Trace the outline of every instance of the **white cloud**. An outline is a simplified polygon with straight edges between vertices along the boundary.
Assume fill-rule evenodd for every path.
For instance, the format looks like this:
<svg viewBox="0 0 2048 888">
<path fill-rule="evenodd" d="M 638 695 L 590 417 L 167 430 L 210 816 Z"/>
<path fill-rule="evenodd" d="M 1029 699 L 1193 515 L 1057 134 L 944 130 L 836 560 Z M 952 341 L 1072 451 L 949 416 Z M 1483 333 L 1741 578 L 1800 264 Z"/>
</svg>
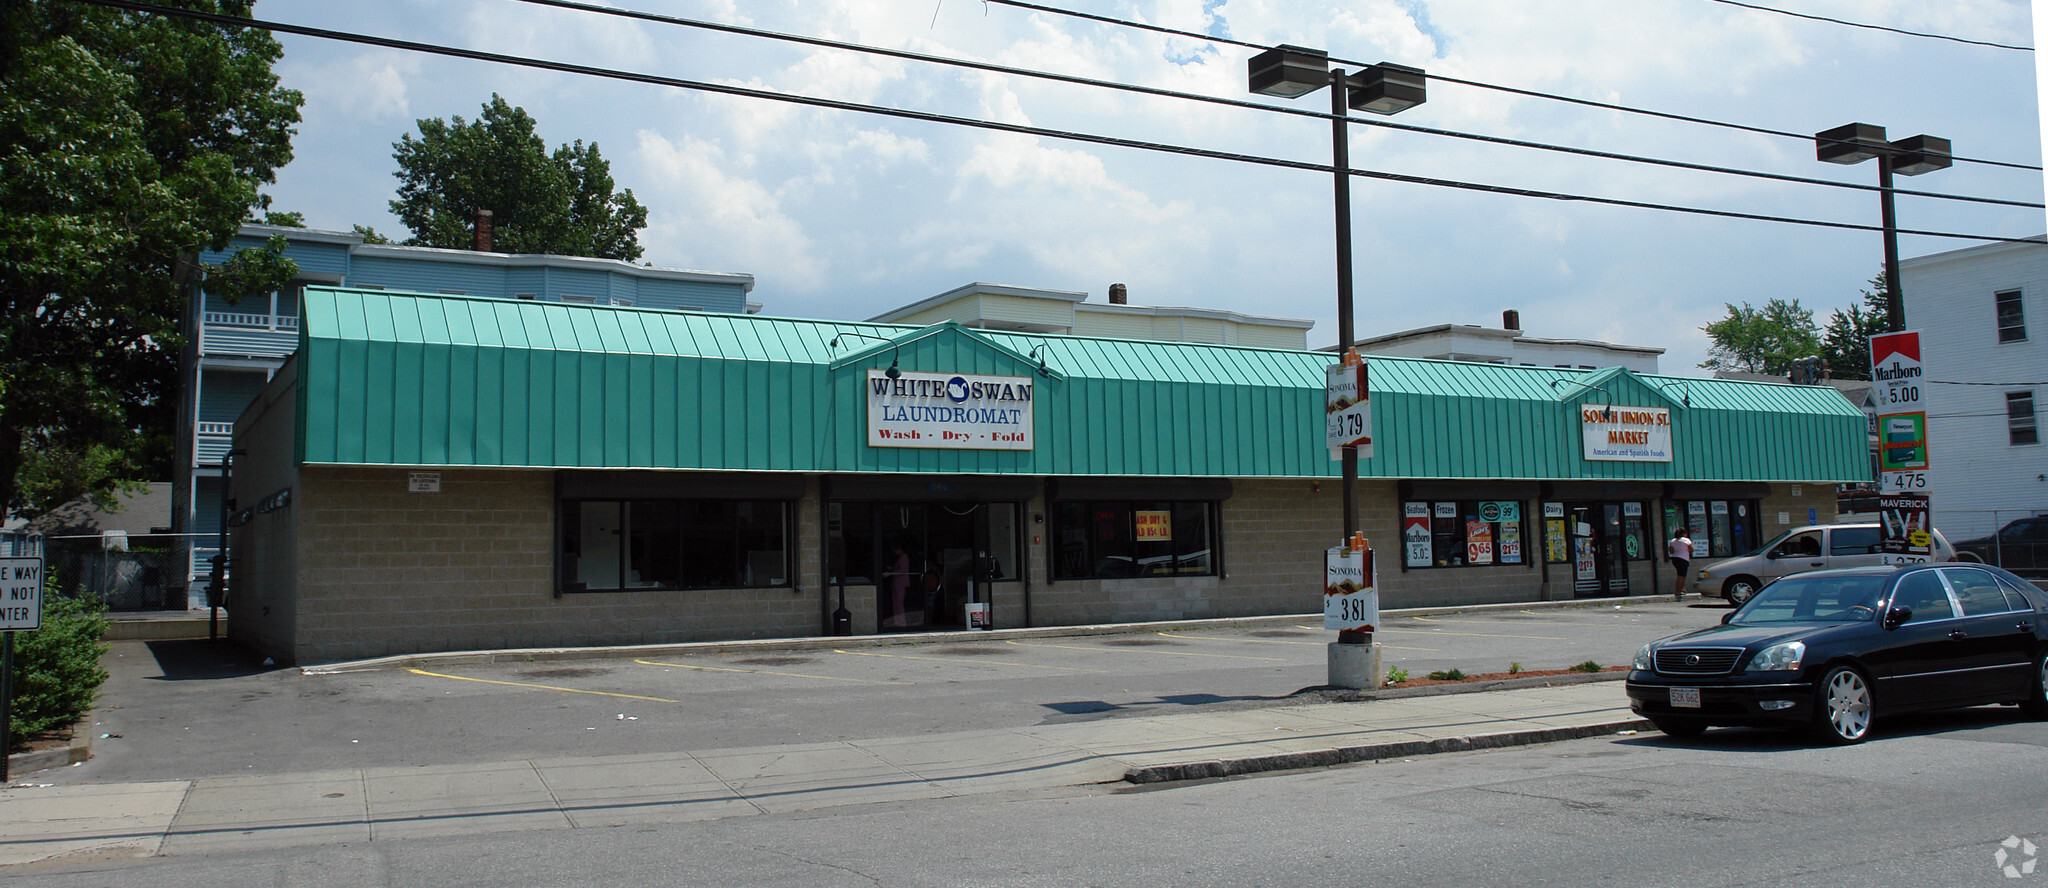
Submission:
<svg viewBox="0 0 2048 888">
<path fill-rule="evenodd" d="M 410 114 L 408 83 L 420 72 L 420 56 L 390 50 L 372 49 L 301 68 L 287 62 L 280 72 L 285 85 L 298 89 L 305 95 L 304 117 L 377 123 L 406 120 Z"/>
<path fill-rule="evenodd" d="M 779 286 L 816 288 L 824 282 L 827 268 L 813 252 L 802 225 L 782 211 L 778 197 L 759 181 L 735 175 L 720 166 L 724 153 L 715 145 L 692 136 L 675 142 L 651 131 L 642 130 L 634 160 L 649 178 L 645 191 L 650 212 L 650 229 L 642 236 L 651 254 L 658 245 L 664 257 L 685 256 L 694 267 L 772 269 Z"/>
</svg>

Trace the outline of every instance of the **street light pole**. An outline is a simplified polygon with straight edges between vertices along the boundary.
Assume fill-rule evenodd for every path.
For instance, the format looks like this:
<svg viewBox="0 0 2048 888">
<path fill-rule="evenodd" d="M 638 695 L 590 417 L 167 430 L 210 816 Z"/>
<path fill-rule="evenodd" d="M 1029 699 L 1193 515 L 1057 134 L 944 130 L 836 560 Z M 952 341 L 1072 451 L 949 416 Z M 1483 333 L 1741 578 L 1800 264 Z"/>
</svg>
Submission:
<svg viewBox="0 0 2048 888">
<path fill-rule="evenodd" d="M 1334 184 L 1337 314 L 1340 355 L 1355 343 L 1352 221 L 1348 151 L 1348 111 L 1345 70 L 1338 68 L 1329 72 L 1332 115 L 1332 155 Z M 1357 448 L 1345 445 L 1341 455 L 1341 483 L 1342 539 L 1349 541 L 1357 530 L 1355 491 L 1358 473 Z"/>
<path fill-rule="evenodd" d="M 1853 164 L 1875 158 L 1878 162 L 1886 285 L 1887 329 L 1893 333 L 1906 329 L 1899 268 L 1893 174 L 1913 176 L 1949 167 L 1952 163 L 1951 141 L 1923 134 L 1896 141 L 1886 141 L 1884 127 L 1860 123 L 1851 123 L 1815 134 L 1817 160 L 1842 164 Z"/>
</svg>

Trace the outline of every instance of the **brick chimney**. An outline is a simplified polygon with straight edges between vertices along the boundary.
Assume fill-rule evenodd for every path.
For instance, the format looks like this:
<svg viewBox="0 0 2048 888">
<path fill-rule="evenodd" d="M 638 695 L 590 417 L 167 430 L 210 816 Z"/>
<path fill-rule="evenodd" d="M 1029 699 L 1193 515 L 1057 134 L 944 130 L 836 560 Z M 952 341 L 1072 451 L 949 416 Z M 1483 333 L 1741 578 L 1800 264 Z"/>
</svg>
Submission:
<svg viewBox="0 0 2048 888">
<path fill-rule="evenodd" d="M 1503 319 L 1502 321 L 1504 330 L 1516 331 L 1520 331 L 1519 316 L 1519 312 L 1513 309 L 1503 310 Z"/>
<path fill-rule="evenodd" d="M 1128 293 L 1126 285 L 1122 283 L 1114 283 L 1109 286 L 1107 299 L 1110 304 L 1123 305 L 1128 304 Z"/>
<path fill-rule="evenodd" d="M 486 209 L 479 209 L 476 213 L 474 232 L 474 250 L 478 252 L 493 252 L 494 246 L 493 211 Z"/>
</svg>

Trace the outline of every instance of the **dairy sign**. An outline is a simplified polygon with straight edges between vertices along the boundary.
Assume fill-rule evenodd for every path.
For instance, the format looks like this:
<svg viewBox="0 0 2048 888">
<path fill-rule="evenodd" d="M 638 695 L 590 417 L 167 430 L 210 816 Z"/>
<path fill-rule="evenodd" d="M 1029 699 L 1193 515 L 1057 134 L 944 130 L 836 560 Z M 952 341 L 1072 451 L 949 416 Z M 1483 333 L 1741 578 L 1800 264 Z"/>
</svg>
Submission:
<svg viewBox="0 0 2048 888">
<path fill-rule="evenodd" d="M 1024 377 L 905 372 L 892 379 L 883 370 L 870 370 L 866 382 L 869 446 L 993 450 L 1032 450 L 1033 379 Z"/>
<path fill-rule="evenodd" d="M 1672 441 L 1669 409 L 1657 408 L 1581 405 L 1584 456 L 1585 460 L 1672 462 Z"/>
</svg>

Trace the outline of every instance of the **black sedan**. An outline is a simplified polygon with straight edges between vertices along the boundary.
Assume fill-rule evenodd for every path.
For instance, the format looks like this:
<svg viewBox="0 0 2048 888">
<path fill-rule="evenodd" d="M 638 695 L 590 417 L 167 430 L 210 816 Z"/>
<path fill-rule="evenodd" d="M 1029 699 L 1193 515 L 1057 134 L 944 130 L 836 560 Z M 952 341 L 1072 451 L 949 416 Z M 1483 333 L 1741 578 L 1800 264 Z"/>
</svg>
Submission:
<svg viewBox="0 0 2048 888">
<path fill-rule="evenodd" d="M 2027 582 L 2004 570 L 1984 565 L 1947 563 L 1826 570 L 1792 575 L 1769 584 L 1717 626 L 1653 641 L 1638 652 L 1626 685 L 1633 710 L 1668 735 L 1690 738 L 1711 726 L 1807 727 L 1828 743 L 1847 744 L 1864 740 L 1874 716 L 1918 710 L 2017 702 L 2029 717 L 2048 718 L 2048 598 Z"/>
</svg>

